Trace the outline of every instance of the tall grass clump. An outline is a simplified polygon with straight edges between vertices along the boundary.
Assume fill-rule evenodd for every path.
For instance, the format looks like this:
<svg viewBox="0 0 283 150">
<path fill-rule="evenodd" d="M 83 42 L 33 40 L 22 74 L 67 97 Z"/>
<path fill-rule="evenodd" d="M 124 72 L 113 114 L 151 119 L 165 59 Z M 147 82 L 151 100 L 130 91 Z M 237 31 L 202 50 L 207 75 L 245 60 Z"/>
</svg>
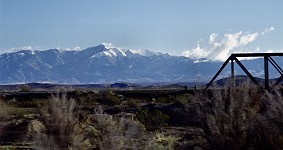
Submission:
<svg viewBox="0 0 283 150">
<path fill-rule="evenodd" d="M 100 108 L 96 109 L 94 115 L 90 116 L 90 120 L 94 123 L 94 125 L 98 132 L 99 138 L 99 142 L 98 140 L 97 147 L 100 149 L 138 149 L 144 147 L 145 143 L 144 144 L 145 139 L 144 135 L 145 131 L 145 129 L 143 125 L 139 122 L 134 120 L 128 119 L 124 117 L 120 118 L 115 118 L 117 117 L 107 114 L 103 113 L 102 109 Z"/>
<path fill-rule="evenodd" d="M 68 99 L 66 93 L 62 93 L 51 97 L 48 101 L 48 104 L 41 110 L 40 119 L 34 121 L 30 124 L 29 129 L 31 132 L 32 137 L 35 142 L 35 149 L 136 149 L 144 146 L 143 131 L 145 130 L 141 123 L 137 121 L 124 118 L 120 118 L 107 114 L 103 113 L 102 109 L 95 109 L 94 114 L 86 114 L 80 110 L 74 99 Z"/>
<path fill-rule="evenodd" d="M 85 147 L 77 143 L 83 143 L 77 141 L 81 133 L 79 126 L 78 114 L 76 110 L 76 103 L 74 99 L 68 99 L 65 93 L 62 93 L 55 96 L 54 95 L 48 100 L 48 104 L 42 109 L 40 114 L 41 116 L 40 121 L 37 126 L 43 127 L 40 129 L 36 129 L 42 131 L 42 133 L 36 133 L 36 144 L 39 148 L 50 149 L 61 149 L 74 148 Z"/>
<path fill-rule="evenodd" d="M 240 87 L 225 88 L 224 90 L 214 90 L 208 91 L 199 95 L 198 112 L 200 119 L 200 123 L 199 127 L 202 131 L 197 133 L 201 138 L 194 141 L 194 145 L 206 149 L 271 149 L 281 149 L 283 144 L 282 135 L 282 129 L 283 121 L 282 117 L 283 109 L 282 93 L 277 92 L 279 91 L 268 92 L 258 87 L 245 84 Z"/>
<path fill-rule="evenodd" d="M 283 117 L 282 119 L 283 111 L 283 97 L 281 91 L 279 90 L 282 90 L 278 88 L 270 92 L 265 92 L 262 98 L 263 102 L 262 106 L 260 107 L 264 108 L 262 112 L 259 113 L 255 119 L 255 121 L 251 123 L 251 127 L 249 137 L 250 142 L 253 148 L 258 149 L 283 149 Z"/>
</svg>

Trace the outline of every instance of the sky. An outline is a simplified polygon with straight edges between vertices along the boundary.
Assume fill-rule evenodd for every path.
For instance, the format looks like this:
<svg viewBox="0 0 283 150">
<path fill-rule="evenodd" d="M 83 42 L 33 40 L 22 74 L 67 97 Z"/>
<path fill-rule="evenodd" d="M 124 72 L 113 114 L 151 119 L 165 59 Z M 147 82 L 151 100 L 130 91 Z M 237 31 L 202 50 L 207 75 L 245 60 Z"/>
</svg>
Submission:
<svg viewBox="0 0 283 150">
<path fill-rule="evenodd" d="M 28 49 L 45 50 L 53 48 L 80 50 L 103 43 L 111 43 L 115 47 L 140 50 L 147 49 L 167 53 L 174 55 L 183 55 L 193 59 L 204 58 L 208 58 L 214 60 L 226 60 L 231 53 L 242 52 L 283 52 L 283 0 L 153 0 L 53 0 L 0 0 L 0 53 L 15 51 L 21 49 Z"/>
</svg>

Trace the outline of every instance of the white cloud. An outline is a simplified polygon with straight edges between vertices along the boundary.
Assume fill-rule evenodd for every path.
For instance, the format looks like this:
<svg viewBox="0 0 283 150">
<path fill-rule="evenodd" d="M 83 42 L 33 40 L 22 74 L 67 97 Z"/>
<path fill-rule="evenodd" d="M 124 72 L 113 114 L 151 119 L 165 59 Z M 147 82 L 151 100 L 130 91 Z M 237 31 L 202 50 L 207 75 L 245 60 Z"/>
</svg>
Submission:
<svg viewBox="0 0 283 150">
<path fill-rule="evenodd" d="M 271 31 L 274 30 L 274 27 L 269 27 L 271 28 L 266 28 L 261 34 L 257 32 L 252 33 L 246 32 L 244 33 L 241 31 L 234 33 L 227 33 L 220 37 L 218 33 L 212 33 L 209 37 L 208 42 L 208 46 L 204 48 L 205 47 L 201 47 L 199 43 L 198 43 L 197 47 L 190 50 L 187 50 L 182 53 L 185 56 L 194 59 L 207 58 L 212 60 L 216 60 L 225 61 L 232 53 L 241 52 L 248 52 L 243 50 L 244 46 L 245 46 L 254 41 L 260 36 L 262 36 Z M 258 48 L 255 50 L 249 52 L 255 52 L 261 50 Z"/>
<path fill-rule="evenodd" d="M 267 33 L 272 31 L 276 29 L 273 27 L 269 27 L 271 28 L 267 28 L 260 34 L 263 35 L 267 34 Z"/>
<path fill-rule="evenodd" d="M 195 59 L 204 58 L 208 57 L 208 56 L 210 52 L 209 52 L 204 49 L 200 48 L 199 43 L 198 46 L 190 51 L 184 51 L 182 55 L 183 55 L 190 58 Z"/>
<path fill-rule="evenodd" d="M 13 48 L 9 49 L 12 51 L 25 50 L 32 50 L 34 48 L 31 46 L 22 46 L 24 47 Z"/>
<path fill-rule="evenodd" d="M 260 35 L 257 33 L 252 33 L 254 34 L 249 34 L 245 35 L 240 38 L 239 45 L 243 45 L 243 46 L 248 44 L 249 43 L 255 41 L 253 40 L 257 40 L 255 39 Z"/>
<path fill-rule="evenodd" d="M 209 43 L 214 43 L 218 35 L 218 33 L 212 33 L 209 38 Z"/>
</svg>

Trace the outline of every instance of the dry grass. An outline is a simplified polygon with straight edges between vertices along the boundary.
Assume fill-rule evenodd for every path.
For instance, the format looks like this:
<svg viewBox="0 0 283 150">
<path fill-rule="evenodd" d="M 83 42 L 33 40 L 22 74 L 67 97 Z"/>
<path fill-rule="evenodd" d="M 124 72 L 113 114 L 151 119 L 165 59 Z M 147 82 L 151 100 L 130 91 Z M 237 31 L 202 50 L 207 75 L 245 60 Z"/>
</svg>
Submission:
<svg viewBox="0 0 283 150">
<path fill-rule="evenodd" d="M 167 136 L 163 133 L 162 132 L 160 133 L 157 132 L 151 139 L 148 143 L 147 147 L 146 148 L 146 149 L 151 150 L 173 150 L 175 146 L 175 145 L 179 139 L 178 137 L 171 136 L 169 135 Z"/>
<path fill-rule="evenodd" d="M 257 87 L 246 84 L 240 87 L 222 89 L 200 93 L 189 103 L 196 106 L 197 116 L 199 119 L 199 125 L 185 132 L 190 132 L 191 137 L 187 143 L 190 146 L 180 146 L 182 139 L 173 136 L 158 133 L 154 135 L 146 131 L 144 126 L 139 121 L 113 116 L 114 115 L 105 114 L 101 108 L 95 109 L 92 114 L 82 114 L 74 99 L 68 99 L 66 94 L 58 94 L 50 98 L 48 103 L 41 112 L 41 117 L 32 123 L 30 131 L 33 131 L 34 138 L 36 142 L 36 149 L 175 149 L 176 143 L 180 147 L 207 149 L 283 149 L 283 97 L 280 88 L 270 92 L 265 91 Z"/>
<path fill-rule="evenodd" d="M 283 107 L 282 94 L 277 90 L 270 93 L 259 88 L 246 84 L 236 88 L 227 88 L 222 91 L 215 91 L 204 95 L 202 94 L 199 95 L 198 113 L 201 123 L 199 127 L 202 131 L 197 133 L 202 138 L 196 139 L 192 142 L 196 147 L 200 147 L 204 149 L 283 149 L 282 131 L 283 119 L 282 120 Z"/>
<path fill-rule="evenodd" d="M 41 112 L 41 119 L 36 121 L 32 122 L 29 129 L 32 133 L 33 139 L 36 142 L 34 148 L 37 149 L 138 149 L 145 146 L 143 135 L 145 130 L 142 124 L 136 121 L 123 118 L 117 118 L 111 115 L 105 114 L 103 113 L 102 109 L 96 109 L 94 114 L 80 114 L 82 113 L 77 106 L 74 99 L 68 99 L 66 95 L 61 93 L 49 99 L 49 103 Z"/>
<path fill-rule="evenodd" d="M 137 121 L 132 120 L 124 118 L 125 117 L 120 118 L 116 118 L 112 115 L 104 114 L 101 109 L 96 109 L 94 114 L 90 118 L 91 122 L 93 122 L 95 127 L 98 131 L 99 135 L 99 141 L 98 145 L 99 149 L 137 149 L 143 147 L 144 143 L 143 141 L 143 137 L 145 132 L 145 129 L 142 124 Z"/>
<path fill-rule="evenodd" d="M 7 103 L 2 100 L 0 100 L 0 107 L 1 105 L 0 114 L 0 121 L 7 119 L 8 116 L 9 118 L 10 112 L 10 111 L 12 107 L 7 104 Z"/>
<path fill-rule="evenodd" d="M 41 123 L 43 124 L 44 128 L 42 129 L 43 133 L 37 133 L 36 136 L 36 141 L 37 146 L 42 148 L 49 149 L 62 149 L 71 148 L 69 147 L 75 148 L 84 145 L 80 145 L 73 139 L 76 139 L 80 131 L 78 129 L 78 116 L 76 110 L 75 112 L 76 104 L 74 99 L 67 99 L 67 98 L 66 94 L 62 93 L 64 94 L 58 94 L 49 99 L 48 103 L 43 109 L 41 112 Z"/>
</svg>

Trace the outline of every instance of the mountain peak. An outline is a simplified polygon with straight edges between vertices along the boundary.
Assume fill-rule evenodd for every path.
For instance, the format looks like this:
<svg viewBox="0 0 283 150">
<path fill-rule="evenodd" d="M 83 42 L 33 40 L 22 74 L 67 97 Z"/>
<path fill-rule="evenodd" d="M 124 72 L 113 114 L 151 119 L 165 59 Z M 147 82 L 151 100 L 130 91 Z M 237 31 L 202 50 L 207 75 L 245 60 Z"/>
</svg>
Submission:
<svg viewBox="0 0 283 150">
<path fill-rule="evenodd" d="M 2 54 L 0 57 L 0 66 L 2 70 L 0 74 L 0 84 L 8 84 L 20 82 L 40 82 L 63 83 L 77 83 L 81 84 L 98 83 L 114 83 L 118 81 L 122 81 L 134 83 L 149 82 L 170 82 L 174 83 L 179 82 L 205 81 L 211 78 L 224 62 L 216 62 L 205 59 L 199 59 L 198 62 L 187 57 L 179 56 L 172 56 L 168 54 L 146 50 L 136 50 L 116 48 L 111 45 L 103 43 L 80 51 L 66 51 L 62 52 L 57 49 L 52 49 L 43 51 L 35 50 L 36 51 L 29 50 Z M 256 60 L 245 60 L 248 62 L 246 67 L 252 74 L 259 73 L 255 76 L 261 76 L 263 66 Z M 274 58 L 278 64 L 283 64 L 283 60 L 278 58 Z M 270 74 L 270 77 L 275 77 L 279 73 L 275 72 Z M 223 75 L 230 75 L 230 71 L 223 71 Z M 235 72 L 242 72 L 236 68 Z"/>
<path fill-rule="evenodd" d="M 112 57 L 110 58 L 118 57 L 122 57 L 126 56 L 125 52 L 122 50 L 118 48 L 113 47 L 111 43 L 104 43 L 100 44 L 98 46 L 90 47 L 82 51 L 82 53 L 84 53 L 90 57 L 90 58 L 105 57 Z"/>
<path fill-rule="evenodd" d="M 114 48 L 113 44 L 111 43 L 101 43 L 100 45 L 104 46 L 107 50 L 108 49 Z"/>
</svg>

